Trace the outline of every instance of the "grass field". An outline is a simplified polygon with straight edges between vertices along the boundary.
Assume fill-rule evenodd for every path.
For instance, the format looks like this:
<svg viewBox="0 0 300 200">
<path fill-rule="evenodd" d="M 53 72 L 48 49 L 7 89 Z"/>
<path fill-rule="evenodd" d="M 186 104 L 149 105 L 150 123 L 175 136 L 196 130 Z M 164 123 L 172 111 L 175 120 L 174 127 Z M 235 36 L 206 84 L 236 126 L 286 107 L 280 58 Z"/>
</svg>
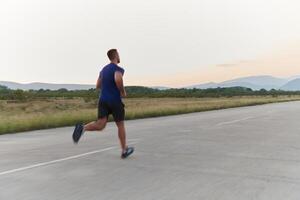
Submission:
<svg viewBox="0 0 300 200">
<path fill-rule="evenodd" d="M 86 122 L 95 120 L 97 115 L 97 101 L 89 101 L 79 98 L 77 99 L 56 99 L 38 100 L 19 103 L 21 102 L 0 101 L 0 134 L 17 132 L 73 125 L 78 122 Z M 126 115 L 126 119 L 133 119 L 171 115 L 220 109 L 244 106 L 256 105 L 270 103 L 300 100 L 300 96 L 280 96 L 276 97 L 266 96 L 257 96 L 253 97 L 243 97 L 221 98 L 135 98 L 125 99 Z"/>
</svg>

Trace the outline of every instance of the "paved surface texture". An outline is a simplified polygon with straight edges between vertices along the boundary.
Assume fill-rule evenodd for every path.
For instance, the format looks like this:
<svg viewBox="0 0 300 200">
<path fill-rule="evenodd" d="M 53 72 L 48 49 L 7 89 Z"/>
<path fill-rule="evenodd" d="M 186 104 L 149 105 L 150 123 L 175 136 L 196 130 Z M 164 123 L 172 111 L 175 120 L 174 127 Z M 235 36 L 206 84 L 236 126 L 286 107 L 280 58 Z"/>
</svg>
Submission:
<svg viewBox="0 0 300 200">
<path fill-rule="evenodd" d="M 86 133 L 78 146 L 74 145 L 71 140 L 72 127 L 29 132 L 25 133 L 0 136 L 0 200 L 7 200 L 110 200 L 177 200 L 213 200 L 246 200 L 250 199 L 279 200 L 300 200 L 300 102 L 290 102 L 199 113 L 140 120 L 126 121 L 129 143 L 135 143 L 136 151 L 134 155 L 126 160 L 121 160 L 115 125 L 111 122 L 103 133 Z"/>
</svg>

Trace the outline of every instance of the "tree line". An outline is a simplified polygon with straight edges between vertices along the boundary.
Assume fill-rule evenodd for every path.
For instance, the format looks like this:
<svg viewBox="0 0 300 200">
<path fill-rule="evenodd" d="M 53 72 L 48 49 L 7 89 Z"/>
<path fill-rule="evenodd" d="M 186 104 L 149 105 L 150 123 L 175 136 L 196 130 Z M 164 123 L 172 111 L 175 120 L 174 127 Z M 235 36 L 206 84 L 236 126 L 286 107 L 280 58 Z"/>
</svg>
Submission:
<svg viewBox="0 0 300 200">
<path fill-rule="evenodd" d="M 222 97 L 245 96 L 266 96 L 273 95 L 271 96 L 288 95 L 300 95 L 300 91 L 295 92 L 278 90 L 273 89 L 268 91 L 268 90 L 263 89 L 256 91 L 249 88 L 241 87 L 218 88 L 202 89 L 187 89 L 183 88 L 179 89 L 170 89 L 160 90 L 146 87 L 138 86 L 127 86 L 126 89 L 128 98 L 140 98 L 147 97 L 151 98 L 166 97 L 176 97 L 180 98 L 191 97 Z M 63 88 L 58 90 L 46 90 L 42 89 L 38 90 L 30 90 L 26 91 L 22 90 L 12 90 L 4 86 L 0 86 L 0 100 L 27 100 L 36 99 L 59 98 L 84 98 L 88 100 L 98 98 L 100 91 L 95 89 L 83 90 L 68 90 Z"/>
</svg>

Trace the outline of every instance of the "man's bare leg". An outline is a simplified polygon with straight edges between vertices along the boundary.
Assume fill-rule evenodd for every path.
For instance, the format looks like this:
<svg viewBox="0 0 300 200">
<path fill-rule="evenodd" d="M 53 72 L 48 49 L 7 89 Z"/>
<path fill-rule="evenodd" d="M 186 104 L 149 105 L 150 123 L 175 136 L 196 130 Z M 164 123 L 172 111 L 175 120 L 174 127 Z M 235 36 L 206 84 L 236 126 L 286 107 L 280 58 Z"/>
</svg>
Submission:
<svg viewBox="0 0 300 200">
<path fill-rule="evenodd" d="M 98 121 L 91 122 L 85 125 L 83 131 L 100 131 L 104 129 L 107 123 L 107 118 L 105 117 L 103 118 L 96 120 Z"/>
<path fill-rule="evenodd" d="M 127 146 L 126 145 L 126 134 L 124 121 L 119 121 L 121 122 L 116 122 L 116 124 L 118 128 L 118 134 L 120 142 L 120 143 L 122 150 L 122 154 L 125 151 Z"/>
</svg>

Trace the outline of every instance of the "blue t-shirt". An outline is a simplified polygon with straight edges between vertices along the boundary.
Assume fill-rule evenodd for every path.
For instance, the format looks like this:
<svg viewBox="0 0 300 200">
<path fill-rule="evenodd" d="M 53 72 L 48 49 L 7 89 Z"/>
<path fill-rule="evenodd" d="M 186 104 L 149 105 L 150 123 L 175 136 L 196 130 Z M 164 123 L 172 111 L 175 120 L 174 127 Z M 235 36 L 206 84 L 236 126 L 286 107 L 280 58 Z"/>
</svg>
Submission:
<svg viewBox="0 0 300 200">
<path fill-rule="evenodd" d="M 100 75 L 101 81 L 101 90 L 100 101 L 105 102 L 121 102 L 121 97 L 120 92 L 116 85 L 114 75 L 117 70 L 123 74 L 124 74 L 124 69 L 115 64 L 111 63 L 107 65 L 101 70 L 99 77 Z"/>
</svg>

